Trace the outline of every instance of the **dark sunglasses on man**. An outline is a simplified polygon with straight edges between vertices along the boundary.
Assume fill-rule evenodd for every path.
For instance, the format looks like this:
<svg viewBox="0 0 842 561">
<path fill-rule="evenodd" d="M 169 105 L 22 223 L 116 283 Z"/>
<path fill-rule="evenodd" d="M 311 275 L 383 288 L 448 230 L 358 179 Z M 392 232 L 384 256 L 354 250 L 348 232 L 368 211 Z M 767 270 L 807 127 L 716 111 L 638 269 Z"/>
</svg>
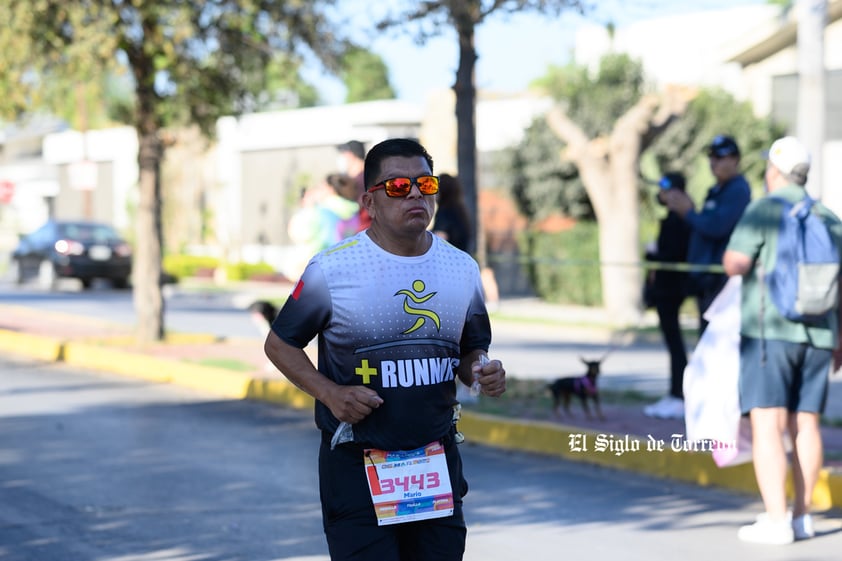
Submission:
<svg viewBox="0 0 842 561">
<path fill-rule="evenodd" d="M 417 185 L 420 191 L 424 195 L 434 195 L 438 193 L 439 189 L 439 177 L 432 175 L 424 175 L 416 177 L 398 177 L 387 179 L 371 187 L 368 191 L 373 191 L 381 189 L 385 189 L 387 196 L 395 198 L 406 197 L 410 192 L 413 185 Z"/>
</svg>

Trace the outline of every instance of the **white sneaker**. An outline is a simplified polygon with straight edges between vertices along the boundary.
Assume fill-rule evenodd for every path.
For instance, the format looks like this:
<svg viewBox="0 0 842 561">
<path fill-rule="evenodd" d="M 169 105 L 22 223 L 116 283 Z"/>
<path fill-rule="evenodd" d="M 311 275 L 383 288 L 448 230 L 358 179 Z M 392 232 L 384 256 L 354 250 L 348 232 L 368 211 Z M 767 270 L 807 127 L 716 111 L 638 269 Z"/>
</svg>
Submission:
<svg viewBox="0 0 842 561">
<path fill-rule="evenodd" d="M 795 539 L 802 540 L 812 538 L 815 536 L 815 532 L 812 518 L 810 514 L 804 514 L 793 519 L 791 523 Z"/>
<path fill-rule="evenodd" d="M 793 543 L 795 538 L 792 524 L 787 518 L 776 521 L 771 520 L 765 512 L 757 516 L 756 522 L 750 525 L 742 526 L 738 532 L 738 538 L 742 541 L 752 543 L 774 545 L 784 545 Z"/>
<path fill-rule="evenodd" d="M 684 400 L 669 395 L 662 398 L 657 402 L 644 408 L 644 414 L 647 416 L 662 419 L 684 419 Z"/>
</svg>

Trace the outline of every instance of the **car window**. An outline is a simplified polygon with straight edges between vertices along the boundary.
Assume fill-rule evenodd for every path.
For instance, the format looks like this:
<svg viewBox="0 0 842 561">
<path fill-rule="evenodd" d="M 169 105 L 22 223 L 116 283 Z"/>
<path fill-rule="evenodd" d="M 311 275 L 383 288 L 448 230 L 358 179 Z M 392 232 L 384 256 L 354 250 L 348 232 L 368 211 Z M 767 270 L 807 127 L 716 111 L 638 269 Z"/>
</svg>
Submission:
<svg viewBox="0 0 842 561">
<path fill-rule="evenodd" d="M 119 236 L 114 229 L 109 226 L 97 224 L 72 223 L 62 225 L 60 229 L 61 237 L 79 241 L 85 243 L 105 243 L 112 241 L 118 240 Z"/>
</svg>

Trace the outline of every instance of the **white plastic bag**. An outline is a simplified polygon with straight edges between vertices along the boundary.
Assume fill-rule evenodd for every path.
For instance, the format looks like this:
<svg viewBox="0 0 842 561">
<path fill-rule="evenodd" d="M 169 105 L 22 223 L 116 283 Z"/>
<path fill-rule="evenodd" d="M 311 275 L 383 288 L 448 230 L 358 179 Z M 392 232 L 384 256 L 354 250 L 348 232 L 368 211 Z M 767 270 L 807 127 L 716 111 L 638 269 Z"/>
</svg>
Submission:
<svg viewBox="0 0 842 561">
<path fill-rule="evenodd" d="M 739 353 L 740 335 L 740 312 L 741 276 L 732 276 L 704 315 L 709 323 L 698 343 L 685 370 L 683 385 L 685 400 L 685 420 L 687 441 L 711 440 L 722 446 L 713 452 L 713 459 L 719 467 L 734 465 L 751 461 L 751 429 L 747 419 L 741 419 L 739 400 L 738 380 L 740 365 Z"/>
</svg>

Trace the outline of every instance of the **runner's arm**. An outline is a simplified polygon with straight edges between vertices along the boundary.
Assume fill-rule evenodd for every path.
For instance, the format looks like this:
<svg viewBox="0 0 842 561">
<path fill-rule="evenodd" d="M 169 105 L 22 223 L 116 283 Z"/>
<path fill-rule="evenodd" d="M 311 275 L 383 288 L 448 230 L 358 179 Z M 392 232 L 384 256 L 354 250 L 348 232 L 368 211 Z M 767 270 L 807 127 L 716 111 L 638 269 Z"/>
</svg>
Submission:
<svg viewBox="0 0 842 561">
<path fill-rule="evenodd" d="M 286 343 L 272 331 L 268 335 L 264 345 L 264 350 L 268 358 L 278 369 L 285 376 L 297 387 L 328 407 L 338 420 L 353 424 L 360 421 L 383 403 L 382 398 L 373 390 L 362 385 L 344 386 L 337 384 L 319 371 L 302 349 Z"/>
</svg>

